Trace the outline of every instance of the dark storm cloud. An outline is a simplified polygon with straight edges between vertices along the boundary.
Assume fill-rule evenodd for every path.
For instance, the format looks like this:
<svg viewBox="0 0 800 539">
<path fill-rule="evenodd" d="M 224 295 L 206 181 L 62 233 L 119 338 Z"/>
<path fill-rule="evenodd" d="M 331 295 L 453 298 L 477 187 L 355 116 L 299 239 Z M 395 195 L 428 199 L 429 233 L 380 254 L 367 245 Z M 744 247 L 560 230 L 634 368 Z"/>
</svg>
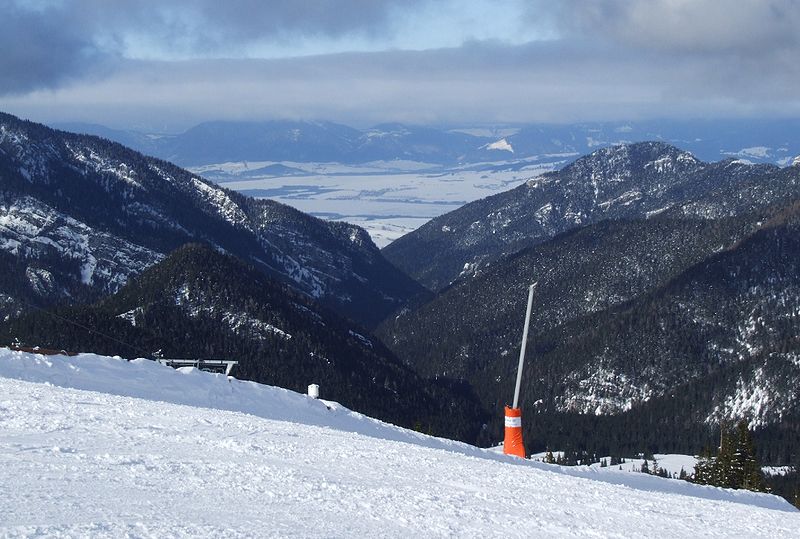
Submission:
<svg viewBox="0 0 800 539">
<path fill-rule="evenodd" d="M 0 79 L 0 94 L 17 93 L 43 88 L 56 87 L 67 80 L 110 68 L 135 48 L 166 56 L 238 56 L 242 47 L 264 39 L 295 39 L 299 36 L 336 37 L 351 34 L 370 36 L 387 31 L 387 24 L 394 10 L 400 6 L 407 9 L 417 3 L 399 0 L 317 0 L 310 2 L 291 0 L 199 0 L 193 1 L 161 0 L 157 2 L 145 0 L 110 1 L 106 0 L 0 0 L 0 69 L 3 75 Z"/>
<path fill-rule="evenodd" d="M 105 54 L 97 49 L 91 39 L 81 34 L 80 29 L 64 24 L 69 14 L 58 7 L 50 7 L 39 10 L 32 10 L 20 7 L 12 0 L 0 0 L 0 94 L 17 93 L 44 86 L 54 86 L 69 78 L 84 75 L 97 67 L 98 61 L 105 58 Z"/>
</svg>

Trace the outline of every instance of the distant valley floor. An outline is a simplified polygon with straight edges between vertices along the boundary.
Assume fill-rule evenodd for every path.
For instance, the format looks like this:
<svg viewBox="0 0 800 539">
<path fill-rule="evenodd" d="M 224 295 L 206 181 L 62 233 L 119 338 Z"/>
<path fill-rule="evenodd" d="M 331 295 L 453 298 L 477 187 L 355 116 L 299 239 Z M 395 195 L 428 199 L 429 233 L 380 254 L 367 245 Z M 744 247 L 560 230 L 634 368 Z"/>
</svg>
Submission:
<svg viewBox="0 0 800 539">
<path fill-rule="evenodd" d="M 254 162 L 234 162 L 194 167 L 189 170 L 224 186 L 250 196 L 275 200 L 321 218 L 348 222 L 364 227 L 379 247 L 383 247 L 399 237 L 417 228 L 433 218 L 453 210 L 469 202 L 513 188 L 528 179 L 563 166 L 575 156 L 571 154 L 557 154 L 519 160 L 474 164 L 447 168 L 426 163 L 406 161 L 373 162 L 362 165 L 346 165 L 334 163 Z"/>
</svg>

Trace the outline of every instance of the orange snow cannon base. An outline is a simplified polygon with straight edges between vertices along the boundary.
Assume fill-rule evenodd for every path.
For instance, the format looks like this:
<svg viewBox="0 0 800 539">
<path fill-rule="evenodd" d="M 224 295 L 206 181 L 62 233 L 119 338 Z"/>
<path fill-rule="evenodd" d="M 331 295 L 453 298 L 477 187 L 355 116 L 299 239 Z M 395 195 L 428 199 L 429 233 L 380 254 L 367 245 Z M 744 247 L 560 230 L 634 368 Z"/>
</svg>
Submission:
<svg viewBox="0 0 800 539">
<path fill-rule="evenodd" d="M 504 441 L 503 450 L 505 454 L 517 456 L 521 458 L 525 458 L 525 451 L 522 434 L 521 413 L 521 409 L 505 406 L 505 418 Z"/>
</svg>

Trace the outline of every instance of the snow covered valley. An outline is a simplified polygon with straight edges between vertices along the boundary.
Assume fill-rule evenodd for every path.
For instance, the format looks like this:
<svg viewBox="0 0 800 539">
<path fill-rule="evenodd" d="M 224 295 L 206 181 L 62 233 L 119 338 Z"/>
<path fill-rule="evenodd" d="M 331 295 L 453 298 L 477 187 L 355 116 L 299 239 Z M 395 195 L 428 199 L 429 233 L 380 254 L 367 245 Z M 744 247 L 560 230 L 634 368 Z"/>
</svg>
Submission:
<svg viewBox="0 0 800 539">
<path fill-rule="evenodd" d="M 270 198 L 321 218 L 348 222 L 365 228 L 379 247 L 383 247 L 395 239 L 417 228 L 432 218 L 456 209 L 469 202 L 504 191 L 534 177 L 563 166 L 575 154 L 553 154 L 526 159 L 464 165 L 449 168 L 427 163 L 404 161 L 375 162 L 362 165 L 346 165 L 335 163 L 263 162 L 234 162 L 194 167 L 190 170 L 223 186 L 257 198 Z"/>
<path fill-rule="evenodd" d="M 174 370 L 147 360 L 126 361 L 87 354 L 74 357 L 35 355 L 0 348 L 0 536 L 248 537 L 253 536 L 346 537 L 408 536 L 631 537 L 792 537 L 800 527 L 800 513 L 780 498 L 765 494 L 726 490 L 609 469 L 567 468 L 514 459 L 494 452 L 393 427 L 330 403 L 281 389 L 186 369 Z"/>
</svg>

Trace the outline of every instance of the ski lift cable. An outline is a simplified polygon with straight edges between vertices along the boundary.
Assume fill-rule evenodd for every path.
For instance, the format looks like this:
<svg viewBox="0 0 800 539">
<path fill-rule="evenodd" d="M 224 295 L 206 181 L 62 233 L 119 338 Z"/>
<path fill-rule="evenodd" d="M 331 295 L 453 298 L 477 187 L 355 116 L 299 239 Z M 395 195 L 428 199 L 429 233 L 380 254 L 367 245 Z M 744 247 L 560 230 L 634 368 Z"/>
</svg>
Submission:
<svg viewBox="0 0 800 539">
<path fill-rule="evenodd" d="M 149 352 L 140 347 L 123 341 L 100 331 L 81 324 L 61 316 L 56 313 L 33 304 L 20 299 L 17 299 L 20 303 L 67 323 L 110 340 L 114 342 L 143 353 L 146 358 L 152 359 L 152 352 Z"/>
</svg>

